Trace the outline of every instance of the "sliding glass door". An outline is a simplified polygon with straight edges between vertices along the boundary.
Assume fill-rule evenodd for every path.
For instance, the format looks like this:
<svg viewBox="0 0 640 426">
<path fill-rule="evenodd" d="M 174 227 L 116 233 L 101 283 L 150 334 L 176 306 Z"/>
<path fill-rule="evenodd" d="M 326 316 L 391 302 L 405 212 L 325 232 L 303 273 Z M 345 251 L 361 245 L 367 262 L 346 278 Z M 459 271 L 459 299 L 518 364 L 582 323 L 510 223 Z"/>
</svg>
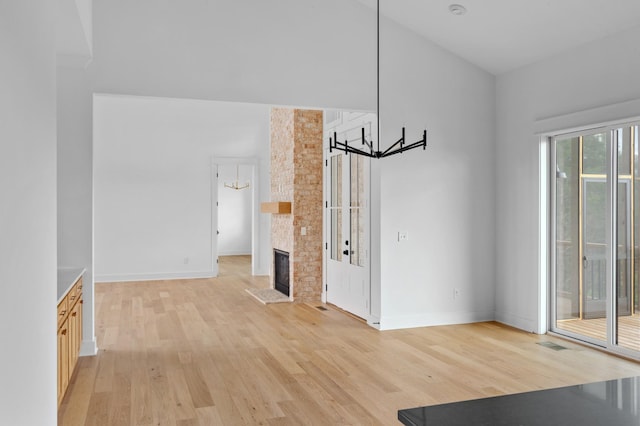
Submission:
<svg viewBox="0 0 640 426">
<path fill-rule="evenodd" d="M 557 136 L 552 140 L 551 158 L 555 172 L 551 180 L 552 232 L 552 304 L 551 329 L 556 332 L 608 348 L 640 357 L 640 318 L 638 314 L 638 255 L 640 200 L 638 156 L 638 124 L 623 125 Z"/>
</svg>

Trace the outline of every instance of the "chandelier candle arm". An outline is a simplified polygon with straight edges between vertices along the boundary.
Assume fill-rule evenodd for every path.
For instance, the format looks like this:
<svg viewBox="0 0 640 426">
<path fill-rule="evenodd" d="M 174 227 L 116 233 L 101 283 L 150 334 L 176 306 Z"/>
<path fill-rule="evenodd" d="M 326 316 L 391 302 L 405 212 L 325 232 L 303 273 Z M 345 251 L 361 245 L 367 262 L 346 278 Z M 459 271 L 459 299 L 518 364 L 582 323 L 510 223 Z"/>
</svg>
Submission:
<svg viewBox="0 0 640 426">
<path fill-rule="evenodd" d="M 422 139 L 409 144 L 405 144 L 405 129 L 403 126 L 401 138 L 384 151 L 374 151 L 373 147 L 373 143 L 366 140 L 364 127 L 362 130 L 362 145 L 366 145 L 369 149 L 368 151 L 356 148 L 348 144 L 348 138 L 343 142 L 338 141 L 336 132 L 334 132 L 334 136 L 329 138 L 329 148 L 330 154 L 335 149 L 345 152 L 345 155 L 352 153 L 372 158 L 382 158 L 401 153 L 416 148 L 421 147 L 426 151 L 427 141 L 427 130 L 423 131 Z"/>
</svg>

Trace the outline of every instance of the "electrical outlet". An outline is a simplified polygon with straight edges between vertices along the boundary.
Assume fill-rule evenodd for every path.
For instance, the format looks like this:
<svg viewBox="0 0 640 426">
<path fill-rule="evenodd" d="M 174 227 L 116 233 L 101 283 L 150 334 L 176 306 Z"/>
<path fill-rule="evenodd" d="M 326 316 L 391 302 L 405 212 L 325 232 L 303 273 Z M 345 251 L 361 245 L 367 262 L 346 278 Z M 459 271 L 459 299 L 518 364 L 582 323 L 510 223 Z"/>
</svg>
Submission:
<svg viewBox="0 0 640 426">
<path fill-rule="evenodd" d="M 453 295 L 454 299 L 458 298 L 460 295 L 460 289 L 458 288 L 454 288 Z"/>
<path fill-rule="evenodd" d="M 301 234 L 302 236 L 306 236 L 307 234 L 307 228 L 305 227 L 301 227 Z"/>
<path fill-rule="evenodd" d="M 408 239 L 408 232 L 406 231 L 401 231 L 399 232 L 398 233 L 398 241 L 407 241 Z"/>
</svg>

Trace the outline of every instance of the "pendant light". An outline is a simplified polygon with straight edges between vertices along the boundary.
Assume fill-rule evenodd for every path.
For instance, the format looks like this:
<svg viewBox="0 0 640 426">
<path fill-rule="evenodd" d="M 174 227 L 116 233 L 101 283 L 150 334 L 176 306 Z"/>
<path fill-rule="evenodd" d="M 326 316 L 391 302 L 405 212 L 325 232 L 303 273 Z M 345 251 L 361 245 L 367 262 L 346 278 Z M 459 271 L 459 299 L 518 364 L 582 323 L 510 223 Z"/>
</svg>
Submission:
<svg viewBox="0 0 640 426">
<path fill-rule="evenodd" d="M 400 139 L 383 151 L 380 147 L 380 0 L 377 0 L 377 108 L 377 143 L 375 149 L 373 141 L 367 141 L 365 137 L 365 129 L 362 127 L 362 145 L 367 148 L 358 148 L 348 144 L 348 140 L 341 142 L 337 140 L 337 132 L 334 132 L 333 138 L 329 138 L 329 148 L 331 153 L 335 149 L 340 151 L 344 151 L 346 155 L 351 153 L 372 158 L 383 158 L 410 150 L 416 148 L 421 147 L 426 151 L 427 141 L 427 130 L 423 131 L 422 139 L 412 143 L 405 143 L 405 127 L 402 128 Z"/>
<path fill-rule="evenodd" d="M 242 186 L 239 185 L 239 165 L 237 165 L 236 172 L 236 180 L 234 183 L 228 184 L 225 181 L 224 187 L 236 190 L 241 190 L 249 187 L 249 182 L 246 182 L 246 184 Z"/>
</svg>

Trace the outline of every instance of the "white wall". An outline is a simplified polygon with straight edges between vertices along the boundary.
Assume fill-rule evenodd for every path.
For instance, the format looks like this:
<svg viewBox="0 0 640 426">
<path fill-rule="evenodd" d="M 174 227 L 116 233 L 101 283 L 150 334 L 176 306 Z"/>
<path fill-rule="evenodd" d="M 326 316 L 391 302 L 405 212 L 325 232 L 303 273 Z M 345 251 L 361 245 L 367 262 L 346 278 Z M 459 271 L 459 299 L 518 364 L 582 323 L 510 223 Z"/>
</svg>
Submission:
<svg viewBox="0 0 640 426">
<path fill-rule="evenodd" d="M 248 183 L 252 185 L 252 166 L 246 165 L 220 164 L 218 168 L 218 229 L 220 233 L 218 237 L 218 255 L 244 255 L 251 254 L 252 246 L 252 192 L 250 187 L 241 190 L 237 190 L 225 187 L 225 184 L 234 185 L 237 181 L 240 187 Z"/>
<path fill-rule="evenodd" d="M 380 252 L 381 310 L 380 327 L 384 329 L 491 320 L 494 316 L 495 255 L 493 242 L 495 233 L 495 193 L 494 189 L 495 81 L 494 77 L 422 38 L 413 35 L 384 19 L 381 26 L 381 125 L 383 146 L 387 146 L 401 137 L 401 127 L 406 126 L 407 142 L 421 140 L 423 129 L 428 129 L 428 146 L 426 151 L 418 150 L 380 160 Z M 408 232 L 409 240 L 398 243 L 398 231 Z M 459 296 L 454 299 L 454 289 L 459 289 Z"/>
<path fill-rule="evenodd" d="M 497 231 L 495 240 L 497 253 L 496 307 L 498 320 L 526 330 L 544 332 L 544 318 L 540 313 L 541 295 L 540 282 L 544 281 L 544 274 L 539 273 L 538 186 L 539 141 L 535 134 L 536 121 L 543 119 L 634 99 L 640 99 L 640 85 L 637 80 L 640 69 L 639 41 L 640 29 L 635 29 L 581 47 L 533 65 L 497 77 L 497 133 L 496 172 L 497 206 L 496 213 Z"/>
<path fill-rule="evenodd" d="M 212 276 L 213 271 L 211 160 L 213 156 L 228 157 L 255 157 L 262 159 L 260 180 L 268 183 L 269 123 L 269 109 L 265 106 L 202 101 L 97 95 L 94 104 L 94 171 L 95 259 L 96 281 Z M 268 271 L 269 254 L 260 256 L 258 271 Z M 268 193 L 260 194 L 260 200 L 268 200 Z M 260 229 L 262 239 L 269 232 Z M 269 185 L 262 185 L 266 192 Z"/>
<path fill-rule="evenodd" d="M 83 279 L 83 340 L 81 348 L 81 355 L 94 355 L 96 351 L 96 341 L 94 328 L 93 236 L 92 137 L 92 117 L 93 99 L 90 77 L 83 67 L 57 66 L 57 198 L 58 208 L 57 233 L 58 267 L 80 267 L 86 269 Z"/>
<path fill-rule="evenodd" d="M 56 347 L 56 174 L 55 35 L 55 2 L 45 1 L 25 2 L 0 2 L 0 122 L 0 273 L 0 286 L 3 292 L 0 304 L 0 335 L 3 339 L 0 369 L 0 425 L 53 425 L 57 424 Z"/>
</svg>

